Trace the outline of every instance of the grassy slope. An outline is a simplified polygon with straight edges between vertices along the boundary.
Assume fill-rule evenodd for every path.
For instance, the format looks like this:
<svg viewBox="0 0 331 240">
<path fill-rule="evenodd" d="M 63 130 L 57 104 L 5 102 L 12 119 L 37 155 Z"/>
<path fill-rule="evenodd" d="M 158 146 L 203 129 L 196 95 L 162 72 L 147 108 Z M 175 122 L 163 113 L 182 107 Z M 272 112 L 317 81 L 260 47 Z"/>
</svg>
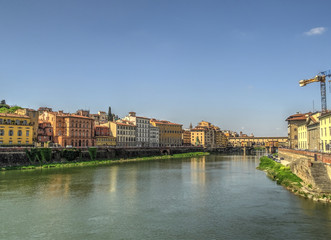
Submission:
<svg viewBox="0 0 331 240">
<path fill-rule="evenodd" d="M 259 166 L 257 167 L 258 169 L 266 171 L 273 179 L 277 181 L 278 184 L 281 184 L 287 187 L 295 189 L 302 187 L 302 181 L 299 177 L 292 173 L 289 167 L 286 167 L 279 163 L 278 163 L 271 159 L 267 157 L 261 157 Z"/>
</svg>

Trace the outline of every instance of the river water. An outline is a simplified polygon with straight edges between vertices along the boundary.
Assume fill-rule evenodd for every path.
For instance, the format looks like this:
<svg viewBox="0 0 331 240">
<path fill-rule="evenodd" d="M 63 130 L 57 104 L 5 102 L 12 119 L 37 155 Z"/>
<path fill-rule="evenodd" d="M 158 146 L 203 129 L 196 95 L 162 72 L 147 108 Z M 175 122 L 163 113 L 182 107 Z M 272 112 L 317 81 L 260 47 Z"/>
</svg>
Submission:
<svg viewBox="0 0 331 240">
<path fill-rule="evenodd" d="M 331 239 L 331 206 L 321 203 L 317 203 L 294 195 L 268 178 L 264 172 L 256 170 L 259 158 L 255 156 L 231 156 L 211 155 L 205 157 L 186 159 L 165 160 L 115 165 L 111 166 L 23 171 L 14 171 L 0 172 L 0 239 L 10 240 L 15 239 L 136 239 L 282 239 Z"/>
</svg>

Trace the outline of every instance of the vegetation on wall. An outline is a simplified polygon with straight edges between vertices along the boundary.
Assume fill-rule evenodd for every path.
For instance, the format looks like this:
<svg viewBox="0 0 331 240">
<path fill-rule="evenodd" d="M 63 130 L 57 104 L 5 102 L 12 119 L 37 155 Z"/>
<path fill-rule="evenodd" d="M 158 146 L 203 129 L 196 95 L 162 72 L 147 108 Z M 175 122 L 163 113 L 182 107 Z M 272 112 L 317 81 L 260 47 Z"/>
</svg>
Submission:
<svg viewBox="0 0 331 240">
<path fill-rule="evenodd" d="M 61 155 L 61 157 L 66 159 L 68 161 L 73 161 L 75 160 L 80 156 L 81 150 L 77 150 L 76 148 L 71 148 L 73 149 L 66 149 L 62 150 Z"/>
<path fill-rule="evenodd" d="M 40 152 L 40 154 L 42 162 L 47 163 L 51 161 L 52 157 L 52 149 L 48 148 L 42 148 L 38 149 Z"/>
<path fill-rule="evenodd" d="M 90 157 L 92 161 L 96 160 L 97 150 L 98 149 L 94 147 L 90 147 L 89 149 L 88 147 L 88 150 Z"/>
</svg>

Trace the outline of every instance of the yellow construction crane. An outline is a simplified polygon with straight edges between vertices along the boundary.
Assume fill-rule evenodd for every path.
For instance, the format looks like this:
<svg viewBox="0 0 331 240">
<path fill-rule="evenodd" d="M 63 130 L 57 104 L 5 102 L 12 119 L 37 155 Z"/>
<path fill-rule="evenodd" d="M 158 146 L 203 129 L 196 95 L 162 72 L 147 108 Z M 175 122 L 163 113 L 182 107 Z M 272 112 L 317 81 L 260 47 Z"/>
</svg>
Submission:
<svg viewBox="0 0 331 240">
<path fill-rule="evenodd" d="M 299 81 L 300 87 L 306 86 L 308 84 L 315 82 L 325 82 L 325 75 L 322 76 L 316 75 L 315 78 L 302 80 Z"/>
<path fill-rule="evenodd" d="M 331 77 L 330 70 L 322 72 L 321 72 L 313 78 L 311 79 L 299 80 L 300 87 L 306 86 L 308 84 L 316 82 L 320 82 L 321 98 L 321 104 L 322 112 L 326 112 L 327 111 L 326 94 L 326 77 Z"/>
</svg>

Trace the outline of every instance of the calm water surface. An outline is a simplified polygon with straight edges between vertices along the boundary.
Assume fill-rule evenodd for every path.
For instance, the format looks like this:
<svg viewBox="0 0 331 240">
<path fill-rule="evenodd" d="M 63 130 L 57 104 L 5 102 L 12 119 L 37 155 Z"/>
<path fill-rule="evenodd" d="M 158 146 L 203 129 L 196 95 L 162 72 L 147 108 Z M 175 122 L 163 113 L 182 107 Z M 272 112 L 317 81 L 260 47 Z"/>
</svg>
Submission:
<svg viewBox="0 0 331 240">
<path fill-rule="evenodd" d="M 258 164 L 258 156 L 228 156 L 212 155 L 207 157 L 124 164 L 115 166 L 88 168 L 56 169 L 37 171 L 16 171 L 0 172 L 0 239 L 154 239 L 331 239 L 331 206 L 297 197 L 266 177 L 265 173 L 254 169 Z"/>
</svg>

